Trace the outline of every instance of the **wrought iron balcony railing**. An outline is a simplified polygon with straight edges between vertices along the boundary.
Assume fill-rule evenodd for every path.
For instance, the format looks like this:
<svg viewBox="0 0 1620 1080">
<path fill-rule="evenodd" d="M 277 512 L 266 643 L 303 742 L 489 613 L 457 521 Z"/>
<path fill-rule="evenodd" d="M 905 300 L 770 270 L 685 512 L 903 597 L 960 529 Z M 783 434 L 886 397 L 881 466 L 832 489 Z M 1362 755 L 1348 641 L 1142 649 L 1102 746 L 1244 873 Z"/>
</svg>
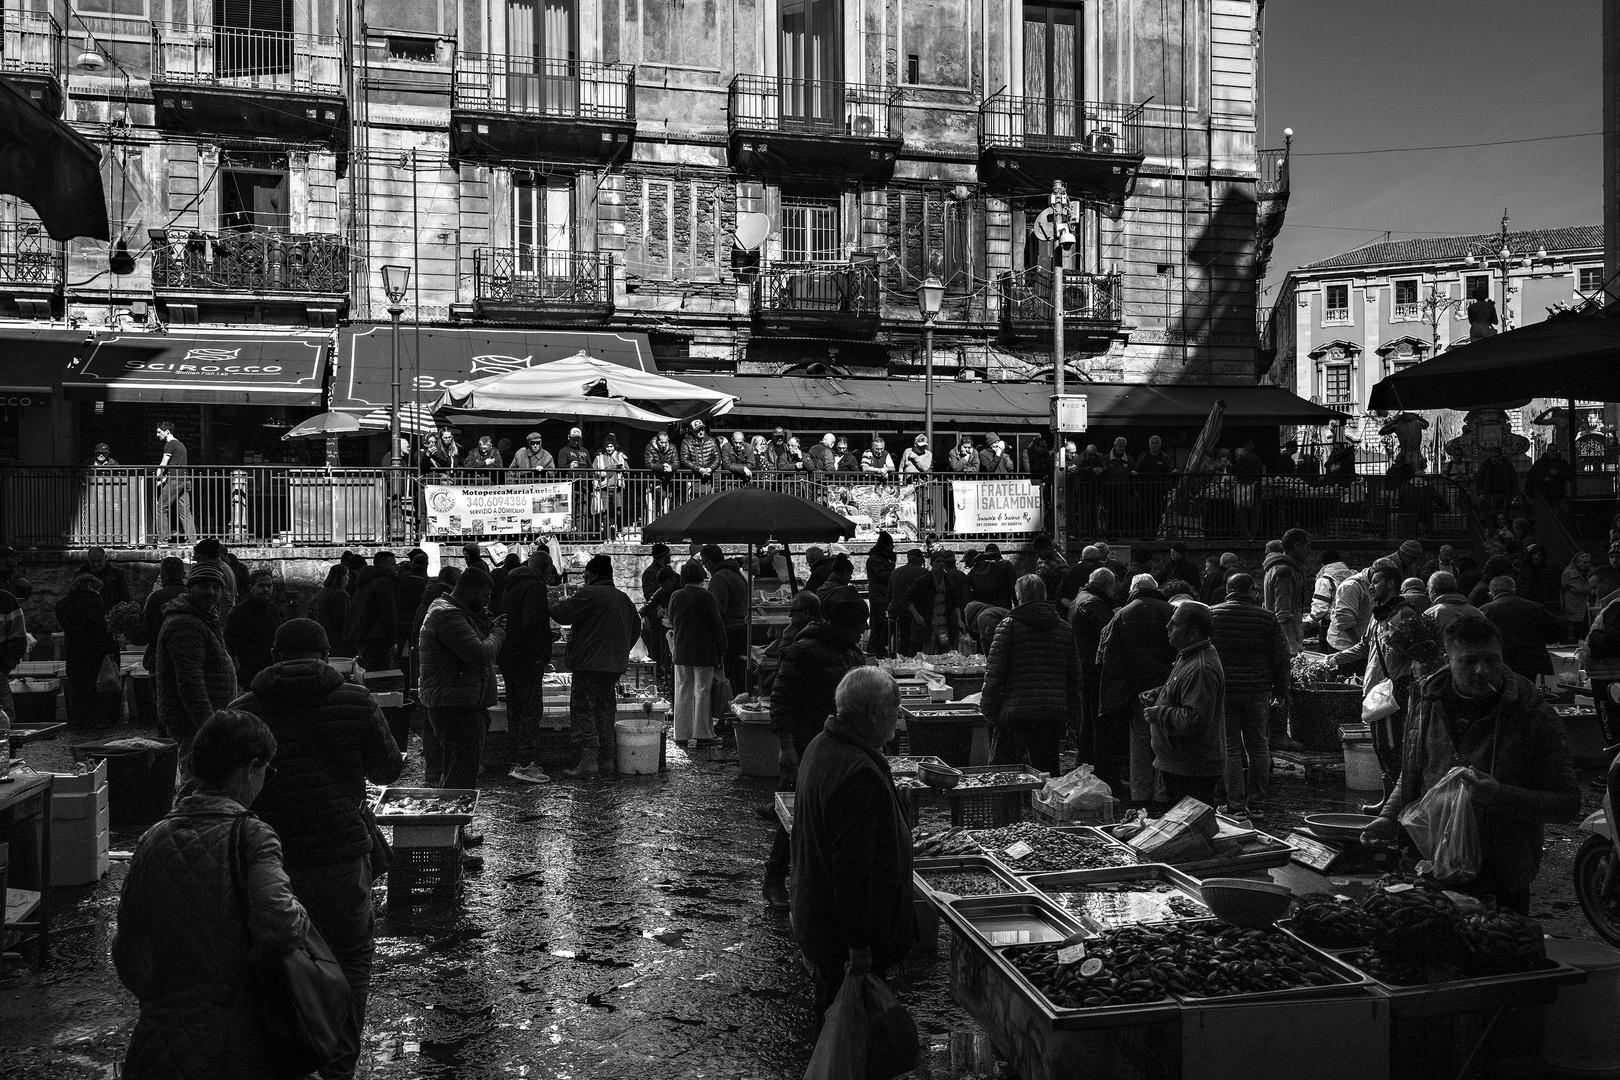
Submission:
<svg viewBox="0 0 1620 1080">
<path fill-rule="evenodd" d="M 1143 106 L 1121 103 L 1015 96 L 999 92 L 984 102 L 980 109 L 980 149 L 1002 148 L 1069 152 L 1108 157 L 1140 157 L 1144 151 L 1142 124 Z"/>
<path fill-rule="evenodd" d="M 1289 149 L 1258 150 L 1258 164 L 1259 178 L 1257 186 L 1257 195 L 1261 198 L 1272 198 L 1289 193 Z"/>
<path fill-rule="evenodd" d="M 49 13 L 37 11 L 6 10 L 0 18 L 0 72 L 9 73 L 61 77 L 65 69 L 65 43 L 62 29 Z"/>
<path fill-rule="evenodd" d="M 897 140 L 901 137 L 895 110 L 900 88 L 856 83 L 818 81 L 743 74 L 732 79 L 729 98 L 729 125 L 731 131 L 797 133 L 823 136 Z"/>
<path fill-rule="evenodd" d="M 623 64 L 481 53 L 457 53 L 453 86 L 453 107 L 460 109 L 612 121 L 633 121 L 635 117 L 635 68 Z"/>
<path fill-rule="evenodd" d="M 212 233 L 151 230 L 154 289 L 176 291 L 259 293 L 346 294 L 349 286 L 349 249 L 341 236 L 326 234 L 289 234 L 260 229 L 241 229 Z"/>
<path fill-rule="evenodd" d="M 153 48 L 152 68 L 154 81 L 240 89 L 273 90 L 335 96 L 343 92 L 342 38 L 231 27 L 157 23 L 152 26 Z"/>
<path fill-rule="evenodd" d="M 1101 323 L 1118 323 L 1121 318 L 1120 275 L 1066 272 L 1064 276 L 1063 298 L 1065 319 Z M 1010 321 L 1020 323 L 1050 323 L 1053 317 L 1053 272 L 1045 267 L 1033 267 L 1003 275 L 999 281 L 1003 310 Z"/>
<path fill-rule="evenodd" d="M 31 286 L 36 288 L 61 285 L 63 268 L 62 247 L 47 235 L 42 225 L 36 222 L 22 223 L 0 223 L 0 286 Z"/>
<path fill-rule="evenodd" d="M 876 318 L 879 313 L 880 292 L 878 274 L 873 266 L 847 263 L 825 264 L 774 263 L 762 269 L 755 285 L 755 313 L 762 315 L 809 316 L 836 319 L 840 317 L 859 318 Z"/>
<path fill-rule="evenodd" d="M 613 257 L 596 253 L 554 252 L 530 248 L 478 249 L 474 254 L 476 300 L 487 302 L 565 307 L 604 306 L 612 304 Z"/>
</svg>

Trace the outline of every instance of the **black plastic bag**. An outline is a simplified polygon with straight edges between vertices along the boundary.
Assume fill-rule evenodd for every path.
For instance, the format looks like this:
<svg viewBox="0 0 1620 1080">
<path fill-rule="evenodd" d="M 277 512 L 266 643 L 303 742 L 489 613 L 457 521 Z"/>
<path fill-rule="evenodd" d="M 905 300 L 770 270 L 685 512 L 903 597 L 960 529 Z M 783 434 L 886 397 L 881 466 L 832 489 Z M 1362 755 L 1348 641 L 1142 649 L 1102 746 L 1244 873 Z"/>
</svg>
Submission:
<svg viewBox="0 0 1620 1080">
<path fill-rule="evenodd" d="M 847 974 L 836 998 L 826 1013 L 824 1024 L 805 1075 L 805 1080 L 887 1080 L 913 1070 L 920 1050 L 919 1036 L 914 1021 L 882 980 L 871 974 L 853 975 Z"/>
</svg>

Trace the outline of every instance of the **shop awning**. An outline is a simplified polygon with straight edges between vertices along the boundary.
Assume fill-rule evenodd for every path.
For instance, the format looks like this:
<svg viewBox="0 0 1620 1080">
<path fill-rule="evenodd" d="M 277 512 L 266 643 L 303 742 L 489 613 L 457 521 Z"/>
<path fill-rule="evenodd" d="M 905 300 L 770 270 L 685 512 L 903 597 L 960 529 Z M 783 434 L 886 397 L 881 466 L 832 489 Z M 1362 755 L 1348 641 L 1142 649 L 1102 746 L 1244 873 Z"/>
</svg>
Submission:
<svg viewBox="0 0 1620 1080">
<path fill-rule="evenodd" d="M 82 331 L 18 328 L 0 332 L 0 390 L 12 393 L 35 393 L 48 395 L 56 389 L 75 357 L 85 350 L 86 334 Z"/>
<path fill-rule="evenodd" d="M 66 396 L 97 400 L 213 404 L 321 405 L 325 363 L 330 334 L 267 335 L 176 335 L 128 334 L 99 339 L 82 347 L 60 379 Z"/>
<path fill-rule="evenodd" d="M 1275 424 L 1323 424 L 1344 418 L 1342 414 L 1304 400 L 1279 386 L 1195 386 L 1086 383 L 1069 388 L 1088 395 L 1088 415 L 1094 424 L 1202 424 L 1216 399 L 1227 401 L 1226 424 L 1236 426 Z M 925 404 L 924 382 L 916 380 L 807 377 L 681 375 L 682 380 L 738 396 L 733 416 L 853 419 L 915 423 L 921 419 Z M 935 422 L 955 424 L 1044 426 L 1050 413 L 1051 383 L 960 382 L 936 379 L 934 390 Z"/>
<path fill-rule="evenodd" d="M 646 334 L 630 333 L 406 326 L 400 330 L 401 398 L 431 403 L 451 385 L 570 357 L 581 351 L 606 361 L 650 373 L 657 372 Z M 363 325 L 340 330 L 333 403 L 336 408 L 369 410 L 391 404 L 392 358 L 391 328 L 386 325 Z"/>
</svg>

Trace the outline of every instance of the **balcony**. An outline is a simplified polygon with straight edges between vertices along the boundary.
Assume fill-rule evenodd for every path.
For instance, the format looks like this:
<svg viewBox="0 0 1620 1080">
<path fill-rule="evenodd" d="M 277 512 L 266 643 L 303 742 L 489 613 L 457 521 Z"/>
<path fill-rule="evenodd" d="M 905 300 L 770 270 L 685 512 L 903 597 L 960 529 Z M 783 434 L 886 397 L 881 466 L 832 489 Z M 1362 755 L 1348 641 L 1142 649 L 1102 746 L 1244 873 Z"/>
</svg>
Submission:
<svg viewBox="0 0 1620 1080">
<path fill-rule="evenodd" d="M 152 88 L 158 127 L 189 133 L 231 134 L 293 142 L 320 142 L 342 150 L 348 143 L 348 107 L 343 91 L 343 46 L 341 38 L 227 27 L 153 24 Z"/>
<path fill-rule="evenodd" d="M 1118 331 L 1121 321 L 1121 278 L 1116 274 L 1093 274 L 1066 272 L 1064 277 L 1063 300 L 1066 347 L 1081 348 L 1102 346 Z M 1035 267 L 1005 274 L 998 280 L 1003 334 L 1018 341 L 1051 342 L 1053 329 L 1053 273 L 1047 268 Z"/>
<path fill-rule="evenodd" d="M 0 297 L 10 301 L 22 317 L 41 319 L 52 317 L 54 304 L 61 297 L 64 264 L 62 247 L 45 233 L 43 226 L 36 222 L 0 223 Z"/>
<path fill-rule="evenodd" d="M 51 116 L 60 116 L 63 108 L 63 80 L 66 67 L 65 39 L 61 27 L 46 12 L 5 10 L 0 16 L 0 74 L 19 91 L 32 99 Z"/>
<path fill-rule="evenodd" d="M 635 69 L 624 64 L 474 53 L 457 53 L 453 78 L 451 142 L 454 157 L 485 162 L 559 160 L 598 164 L 626 155 L 635 135 Z"/>
<path fill-rule="evenodd" d="M 896 109 L 900 88 L 862 84 L 778 78 L 764 75 L 737 75 L 730 84 L 728 121 L 731 161 L 738 170 L 752 175 L 806 178 L 850 182 L 882 182 L 890 177 L 903 142 Z"/>
<path fill-rule="evenodd" d="M 754 285 L 754 320 L 760 332 L 791 335 L 804 334 L 857 338 L 874 336 L 880 321 L 880 293 L 878 271 L 874 265 L 839 263 L 773 263 L 762 269 Z"/>
<path fill-rule="evenodd" d="M 533 324 L 573 324 L 602 322 L 613 313 L 614 258 L 594 253 L 568 252 L 559 253 L 521 249 L 479 249 L 474 253 L 475 313 L 479 318 Z"/>
<path fill-rule="evenodd" d="M 201 304 L 213 309 L 253 309 L 263 317 L 277 309 L 303 309 L 311 325 L 329 325 L 338 310 L 347 305 L 349 285 L 349 249 L 341 236 L 325 234 L 293 234 L 261 229 L 226 230 L 214 233 L 157 229 L 149 231 L 153 261 L 152 277 L 154 293 L 170 310 L 171 322 L 192 321 L 178 312 L 195 313 Z"/>
<path fill-rule="evenodd" d="M 999 93 L 986 100 L 980 108 L 980 177 L 995 190 L 1011 194 L 1049 194 L 1055 181 L 1065 182 L 1070 195 L 1104 203 L 1120 203 L 1130 195 L 1144 157 L 1141 105 L 1015 96 Z"/>
<path fill-rule="evenodd" d="M 1412 302 L 1407 303 L 1395 303 L 1392 307 L 1391 322 L 1424 322 L 1423 304 Z"/>
</svg>

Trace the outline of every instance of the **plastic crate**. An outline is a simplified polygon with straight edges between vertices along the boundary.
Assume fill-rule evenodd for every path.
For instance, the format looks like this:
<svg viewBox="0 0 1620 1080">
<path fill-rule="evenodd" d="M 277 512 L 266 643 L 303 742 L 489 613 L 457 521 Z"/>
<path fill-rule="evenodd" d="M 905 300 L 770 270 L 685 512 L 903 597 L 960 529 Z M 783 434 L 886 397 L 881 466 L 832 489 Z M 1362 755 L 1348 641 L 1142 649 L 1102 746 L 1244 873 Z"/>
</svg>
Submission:
<svg viewBox="0 0 1620 1080">
<path fill-rule="evenodd" d="M 1117 798 L 1109 797 L 1103 806 L 1093 809 L 1076 809 L 1059 804 L 1042 801 L 1038 791 L 1031 796 L 1032 819 L 1043 823 L 1089 825 L 1114 824 L 1117 820 Z"/>
<path fill-rule="evenodd" d="M 455 900 L 461 884 L 461 849 L 458 845 L 443 847 L 395 847 L 392 851 L 392 863 L 387 875 L 387 898 L 390 906 L 405 906 Z"/>
<path fill-rule="evenodd" d="M 995 828 L 1020 822 L 1024 819 L 1024 809 L 1029 802 L 1029 791 L 997 791 L 993 790 L 951 797 L 951 826 L 956 827 L 979 828 Z"/>
</svg>

